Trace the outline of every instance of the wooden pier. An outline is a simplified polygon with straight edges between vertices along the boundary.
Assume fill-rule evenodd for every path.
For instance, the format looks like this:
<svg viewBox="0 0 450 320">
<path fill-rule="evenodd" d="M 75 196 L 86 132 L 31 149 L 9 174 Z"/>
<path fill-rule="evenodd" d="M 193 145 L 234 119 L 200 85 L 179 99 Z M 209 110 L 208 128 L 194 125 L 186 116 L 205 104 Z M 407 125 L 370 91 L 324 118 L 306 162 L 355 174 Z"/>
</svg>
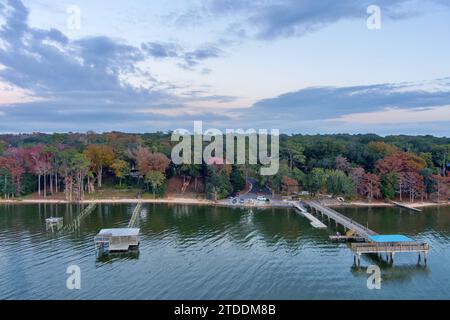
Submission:
<svg viewBox="0 0 450 320">
<path fill-rule="evenodd" d="M 331 220 L 335 221 L 337 225 L 338 224 L 342 226 L 347 230 L 351 230 L 358 236 L 367 240 L 371 235 L 377 235 L 377 233 L 345 216 L 334 210 L 328 207 L 323 206 L 319 202 L 315 201 L 306 202 L 309 207 L 313 209 L 317 212 Z"/>
<path fill-rule="evenodd" d="M 364 243 L 353 243 L 351 247 L 352 250 L 355 254 L 355 263 L 357 258 L 357 264 L 360 265 L 360 258 L 362 254 L 376 254 L 380 255 L 384 253 L 387 255 L 387 259 L 392 265 L 394 262 L 394 258 L 396 253 L 418 253 L 420 263 L 421 253 L 424 257 L 424 263 L 427 264 L 427 255 L 430 248 L 427 243 L 416 242 L 412 242 L 392 242 L 380 243 L 376 242 Z"/>
<path fill-rule="evenodd" d="M 291 201 L 293 202 L 290 202 L 301 214 L 309 220 L 310 220 L 310 224 L 315 228 L 327 228 L 327 226 L 318 219 L 311 214 L 307 212 L 306 208 L 302 205 L 300 204 L 302 203 Z"/>
<path fill-rule="evenodd" d="M 138 202 L 136 206 L 133 211 L 132 216 L 129 222 L 128 227 L 128 228 L 132 228 L 135 224 L 140 213 L 141 212 L 142 202 Z"/>
<path fill-rule="evenodd" d="M 355 235 L 351 236 L 343 235 L 330 235 L 329 238 L 331 241 L 338 242 L 365 242 L 366 240 L 365 238 Z"/>
<path fill-rule="evenodd" d="M 88 216 L 89 214 L 93 212 L 97 205 L 96 203 L 90 203 L 86 208 L 82 210 L 80 214 L 73 220 L 71 224 L 67 225 L 63 228 L 63 230 L 68 231 L 73 231 L 79 228 L 81 223 L 81 220 Z"/>
<path fill-rule="evenodd" d="M 427 253 L 429 250 L 429 246 L 427 243 L 415 242 L 410 242 L 388 243 L 377 243 L 372 242 L 368 243 L 352 243 L 352 249 L 355 253 L 359 254 L 366 253 L 384 253 L 407 252 L 420 252 Z"/>
<path fill-rule="evenodd" d="M 412 253 L 418 253 L 420 263 L 421 254 L 423 254 L 425 265 L 427 261 L 427 255 L 430 248 L 427 243 L 417 242 L 403 235 L 380 235 L 374 231 L 360 224 L 332 209 L 323 205 L 316 201 L 310 201 L 305 203 L 318 213 L 336 222 L 336 225 L 341 225 L 347 231 L 345 235 L 330 236 L 330 240 L 337 241 L 347 241 L 364 242 L 362 243 L 353 243 L 351 248 L 355 255 L 355 260 L 360 266 L 360 259 L 362 254 L 376 254 L 380 255 L 384 253 L 388 256 L 388 261 L 390 258 L 390 263 L 394 262 L 395 253 L 407 252 Z"/>
</svg>

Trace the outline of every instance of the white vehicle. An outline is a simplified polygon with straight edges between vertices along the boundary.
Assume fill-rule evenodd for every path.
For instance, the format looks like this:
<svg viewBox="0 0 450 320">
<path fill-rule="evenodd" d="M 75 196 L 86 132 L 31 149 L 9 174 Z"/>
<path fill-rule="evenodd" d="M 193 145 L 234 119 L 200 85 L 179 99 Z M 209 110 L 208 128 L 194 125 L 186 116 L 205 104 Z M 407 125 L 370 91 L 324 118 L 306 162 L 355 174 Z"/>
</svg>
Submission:
<svg viewBox="0 0 450 320">
<path fill-rule="evenodd" d="M 264 201 L 264 202 L 268 200 L 265 196 L 258 196 L 257 199 L 259 201 Z"/>
</svg>

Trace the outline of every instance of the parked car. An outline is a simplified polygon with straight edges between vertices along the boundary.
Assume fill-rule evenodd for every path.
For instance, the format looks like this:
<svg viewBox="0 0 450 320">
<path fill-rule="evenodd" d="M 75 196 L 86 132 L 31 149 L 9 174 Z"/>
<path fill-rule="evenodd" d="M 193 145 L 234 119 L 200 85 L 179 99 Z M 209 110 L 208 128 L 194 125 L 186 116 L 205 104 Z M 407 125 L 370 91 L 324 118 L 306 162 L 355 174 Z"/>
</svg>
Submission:
<svg viewBox="0 0 450 320">
<path fill-rule="evenodd" d="M 264 196 L 258 196 L 257 199 L 258 201 L 262 201 L 265 202 L 269 200 Z"/>
<path fill-rule="evenodd" d="M 239 198 L 239 203 L 242 204 L 246 203 L 245 202 L 245 201 L 242 197 L 240 200 Z"/>
</svg>

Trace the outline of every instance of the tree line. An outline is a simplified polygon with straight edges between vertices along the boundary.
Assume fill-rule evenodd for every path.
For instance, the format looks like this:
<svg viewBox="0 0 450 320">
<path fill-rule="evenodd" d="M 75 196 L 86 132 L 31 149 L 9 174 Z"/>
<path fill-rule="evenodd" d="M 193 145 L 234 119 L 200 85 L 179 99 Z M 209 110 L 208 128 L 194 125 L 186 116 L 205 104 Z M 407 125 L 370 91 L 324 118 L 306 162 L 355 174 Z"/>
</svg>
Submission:
<svg viewBox="0 0 450 320">
<path fill-rule="evenodd" d="M 450 189 L 449 171 L 450 167 L 450 139 L 430 136 L 393 136 L 381 137 L 373 134 L 357 135 L 280 135 L 280 169 L 275 176 L 259 176 L 260 165 L 239 165 L 225 164 L 219 160 L 213 163 L 197 165 L 189 164 L 174 165 L 169 159 L 173 144 L 170 140 L 171 132 L 161 133 L 131 134 L 114 132 L 99 134 L 90 132 L 85 133 L 0 135 L 0 193 L 3 198 L 11 198 L 36 192 L 38 196 L 43 198 L 62 192 L 68 201 L 82 200 L 86 193 L 92 193 L 103 187 L 105 177 L 112 178 L 116 188 L 127 188 L 131 186 L 151 193 L 155 196 L 164 194 L 167 180 L 175 176 L 194 182 L 196 190 L 198 181 L 202 181 L 203 191 L 210 199 L 220 199 L 243 190 L 249 178 L 253 178 L 259 187 L 268 187 L 275 193 L 287 194 L 304 189 L 314 195 L 323 193 L 349 198 L 384 199 L 417 200 L 432 199 L 437 201 L 448 200 Z"/>
</svg>

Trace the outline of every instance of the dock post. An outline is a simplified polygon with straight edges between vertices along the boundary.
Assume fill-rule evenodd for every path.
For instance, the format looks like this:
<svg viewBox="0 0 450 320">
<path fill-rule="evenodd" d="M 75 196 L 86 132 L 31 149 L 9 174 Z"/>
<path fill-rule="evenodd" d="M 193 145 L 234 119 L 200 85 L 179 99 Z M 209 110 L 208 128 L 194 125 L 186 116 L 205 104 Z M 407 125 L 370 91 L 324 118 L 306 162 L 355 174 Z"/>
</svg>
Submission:
<svg viewBox="0 0 450 320">
<path fill-rule="evenodd" d="M 391 255 L 391 264 L 393 265 L 394 264 L 394 260 L 395 252 L 392 252 Z"/>
<path fill-rule="evenodd" d="M 358 267 L 360 267 L 360 263 L 361 253 L 358 253 Z"/>
<path fill-rule="evenodd" d="M 419 251 L 418 253 L 418 262 L 419 266 L 421 262 L 421 256 Z"/>
<path fill-rule="evenodd" d="M 427 263 L 427 252 L 424 252 L 424 262 L 426 266 Z"/>
</svg>

